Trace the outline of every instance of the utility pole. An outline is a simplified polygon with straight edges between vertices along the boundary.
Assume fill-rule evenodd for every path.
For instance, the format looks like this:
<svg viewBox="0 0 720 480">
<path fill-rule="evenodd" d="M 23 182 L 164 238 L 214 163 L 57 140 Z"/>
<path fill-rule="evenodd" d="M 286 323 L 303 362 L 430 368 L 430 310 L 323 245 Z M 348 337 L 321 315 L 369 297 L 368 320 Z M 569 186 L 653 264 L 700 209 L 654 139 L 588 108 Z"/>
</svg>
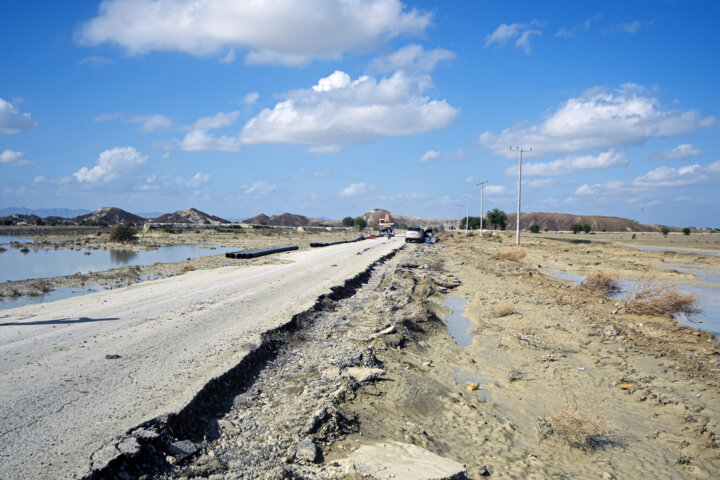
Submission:
<svg viewBox="0 0 720 480">
<path fill-rule="evenodd" d="M 456 230 L 459 231 L 460 225 L 461 216 L 462 206 L 461 204 L 456 204 L 457 208 L 458 206 L 458 210 L 457 225 Z"/>
<path fill-rule="evenodd" d="M 483 220 L 484 216 L 483 203 L 483 192 L 484 184 L 488 182 L 488 180 L 475 184 L 481 186 L 481 207 L 480 228 L 480 233 L 482 236 L 483 230 Z"/>
<path fill-rule="evenodd" d="M 466 222 L 465 235 L 467 238 L 468 234 L 469 214 L 469 207 L 470 199 L 471 195 L 467 195 L 467 201 L 466 218 Z"/>
<path fill-rule="evenodd" d="M 522 168 L 522 152 L 531 152 L 532 148 L 529 150 L 523 150 L 522 147 L 514 147 L 516 148 L 510 147 L 511 151 L 519 151 L 518 181 L 518 198 L 517 205 L 516 228 L 516 245 L 520 245 L 520 222 L 521 200 L 521 190 Z"/>
</svg>

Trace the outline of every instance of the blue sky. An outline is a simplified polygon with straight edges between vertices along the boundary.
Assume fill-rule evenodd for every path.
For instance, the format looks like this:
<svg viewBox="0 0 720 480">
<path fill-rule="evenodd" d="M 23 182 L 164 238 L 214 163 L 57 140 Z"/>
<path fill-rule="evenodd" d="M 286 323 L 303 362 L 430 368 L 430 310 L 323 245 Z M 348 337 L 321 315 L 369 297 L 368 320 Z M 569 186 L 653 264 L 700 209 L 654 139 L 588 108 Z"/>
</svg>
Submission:
<svg viewBox="0 0 720 480">
<path fill-rule="evenodd" d="M 604 1 L 507 1 L 291 0 L 258 2 L 249 0 L 85 0 L 72 2 L 31 1 L 3 4 L 0 22 L 0 163 L 0 206 L 88 208 L 115 206 L 134 212 L 164 212 L 193 207 L 232 219 L 287 211 L 317 217 L 340 218 L 380 207 L 399 214 L 444 218 L 471 193 L 471 214 L 479 214 L 479 181 L 486 180 L 484 207 L 515 211 L 517 188 L 517 156 L 509 147 L 533 148 L 523 158 L 523 210 L 621 216 L 647 223 L 720 227 L 720 137 L 720 64 L 717 2 L 650 0 Z"/>
</svg>

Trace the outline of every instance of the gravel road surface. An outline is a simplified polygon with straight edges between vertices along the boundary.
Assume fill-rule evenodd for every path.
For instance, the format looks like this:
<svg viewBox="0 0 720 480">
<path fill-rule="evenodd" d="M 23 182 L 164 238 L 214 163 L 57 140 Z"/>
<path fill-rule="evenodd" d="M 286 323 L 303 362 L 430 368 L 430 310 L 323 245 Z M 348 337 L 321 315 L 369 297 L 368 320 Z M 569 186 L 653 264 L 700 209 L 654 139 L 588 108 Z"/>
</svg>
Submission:
<svg viewBox="0 0 720 480">
<path fill-rule="evenodd" d="M 180 276 L 54 302 L 4 310 L 0 318 L 0 478 L 82 478 L 120 453 L 112 443 L 129 429 L 151 419 L 181 410 L 207 382 L 234 367 L 260 343 L 260 334 L 289 322 L 293 315 L 311 308 L 319 296 L 366 269 L 371 263 L 402 245 L 401 239 L 378 239 L 278 255 L 291 263 L 194 271 Z"/>
</svg>

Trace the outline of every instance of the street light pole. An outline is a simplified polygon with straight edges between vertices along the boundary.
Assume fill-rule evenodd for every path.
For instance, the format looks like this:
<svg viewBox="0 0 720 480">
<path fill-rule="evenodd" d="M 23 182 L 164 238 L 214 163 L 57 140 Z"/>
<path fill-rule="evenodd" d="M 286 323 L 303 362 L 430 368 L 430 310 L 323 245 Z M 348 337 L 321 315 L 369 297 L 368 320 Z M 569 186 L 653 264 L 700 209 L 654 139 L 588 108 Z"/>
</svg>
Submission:
<svg viewBox="0 0 720 480">
<path fill-rule="evenodd" d="M 525 152 L 532 151 L 532 147 L 530 150 L 523 150 L 522 147 L 515 147 L 514 150 L 519 152 L 518 179 L 518 197 L 517 204 L 516 227 L 516 245 L 520 245 L 520 222 L 521 200 L 521 189 L 522 167 L 522 153 Z M 513 151 L 513 147 L 510 147 L 510 150 Z"/>
<path fill-rule="evenodd" d="M 483 192 L 484 184 L 488 182 L 488 180 L 475 184 L 481 186 L 481 207 L 480 228 L 480 233 L 482 236 L 483 230 L 483 220 L 484 216 L 483 203 Z"/>
<path fill-rule="evenodd" d="M 468 234 L 469 214 L 469 207 L 470 199 L 471 195 L 467 195 L 467 201 L 466 218 L 466 222 L 465 235 L 467 238 Z"/>
</svg>

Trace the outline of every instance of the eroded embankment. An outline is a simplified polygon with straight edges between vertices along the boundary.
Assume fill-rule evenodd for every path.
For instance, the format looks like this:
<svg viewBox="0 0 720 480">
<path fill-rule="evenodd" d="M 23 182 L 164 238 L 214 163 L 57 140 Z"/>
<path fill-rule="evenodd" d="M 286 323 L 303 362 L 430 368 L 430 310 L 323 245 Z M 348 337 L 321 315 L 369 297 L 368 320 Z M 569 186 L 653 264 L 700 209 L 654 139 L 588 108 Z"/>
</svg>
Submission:
<svg viewBox="0 0 720 480">
<path fill-rule="evenodd" d="M 252 477 L 274 478 L 275 467 L 281 463 L 292 445 L 297 444 L 297 435 L 303 430 L 306 436 L 325 432 L 327 441 L 332 439 L 327 426 L 334 423 L 338 434 L 353 423 L 331 408 L 343 392 L 330 396 L 308 391 L 301 394 L 289 387 L 288 381 L 280 372 L 288 365 L 303 365 L 315 369 L 319 363 L 298 361 L 295 355 L 304 355 L 297 346 L 307 344 L 310 351 L 342 366 L 367 366 L 376 364 L 371 352 L 337 349 L 337 345 L 308 345 L 306 337 L 325 325 L 317 321 L 334 312 L 337 303 L 354 297 L 373 277 L 382 276 L 398 250 L 375 261 L 365 270 L 319 298 L 312 308 L 295 316 L 286 324 L 263 335 L 259 346 L 246 356 L 242 362 L 223 375 L 210 381 L 179 413 L 154 419 L 130 430 L 126 435 L 93 454 L 92 463 L 94 470 L 86 479 L 117 478 L 173 478 L 181 474 L 202 475 L 232 469 L 244 475 L 252 471 Z M 265 406 L 262 400 L 268 398 L 268 391 L 289 392 L 293 397 L 284 416 L 273 407 L 265 419 L 250 414 L 254 425 L 263 425 L 263 430 L 273 434 L 275 426 L 270 423 L 284 419 L 310 423 L 295 431 L 283 428 L 285 443 L 279 442 L 273 447 L 256 447 L 261 440 L 257 427 L 247 429 L 256 448 L 240 448 L 239 439 L 233 439 L 234 450 L 229 448 L 228 433 L 236 406 L 249 401 L 256 406 Z M 344 385 L 351 383 L 353 377 L 345 375 L 340 383 Z M 322 413 L 310 414 L 320 405 L 326 405 Z M 273 381 L 272 388 L 262 382 Z"/>
</svg>

